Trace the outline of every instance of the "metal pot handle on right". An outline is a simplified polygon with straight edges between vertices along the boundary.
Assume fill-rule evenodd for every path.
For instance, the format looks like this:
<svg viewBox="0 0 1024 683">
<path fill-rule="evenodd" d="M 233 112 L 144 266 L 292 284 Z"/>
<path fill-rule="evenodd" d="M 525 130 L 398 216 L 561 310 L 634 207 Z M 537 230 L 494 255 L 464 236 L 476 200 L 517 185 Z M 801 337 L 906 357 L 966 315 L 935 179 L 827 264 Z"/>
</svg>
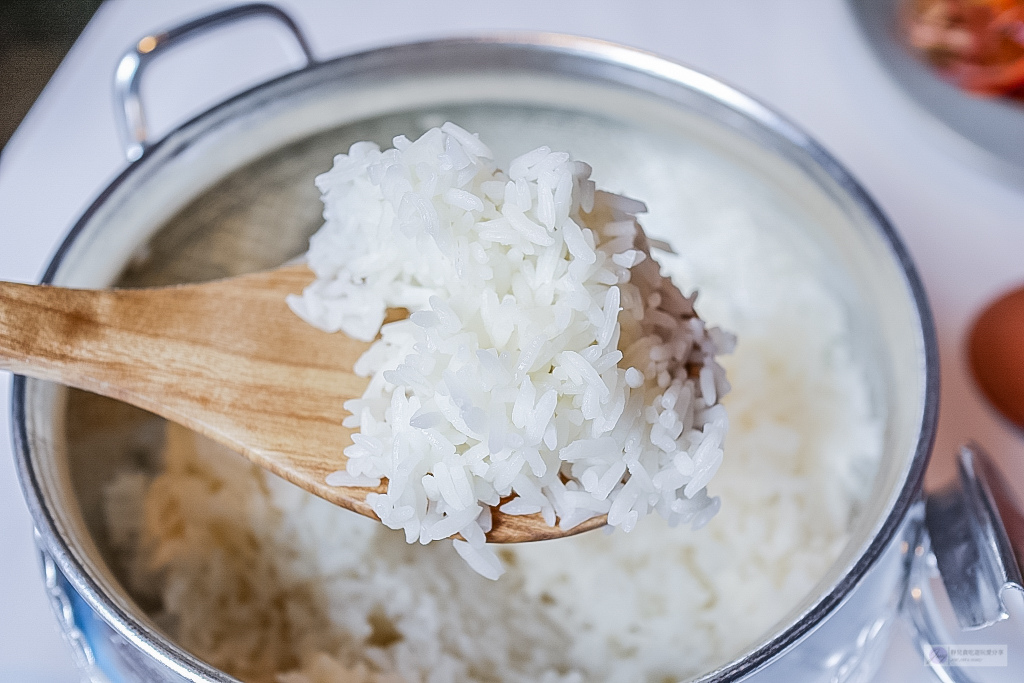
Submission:
<svg viewBox="0 0 1024 683">
<path fill-rule="evenodd" d="M 927 496 L 923 521 L 908 564 L 908 581 L 903 610 L 910 619 L 920 651 L 936 676 L 946 683 L 971 683 L 971 677 L 935 644 L 951 642 L 930 586 L 930 577 L 938 570 L 960 629 L 966 631 L 983 629 L 1009 617 L 1003 595 L 1008 588 L 1024 591 L 1020 567 L 1024 562 L 1024 510 L 988 455 L 976 444 L 962 447 L 959 455 L 957 480 L 941 490 Z"/>
</svg>

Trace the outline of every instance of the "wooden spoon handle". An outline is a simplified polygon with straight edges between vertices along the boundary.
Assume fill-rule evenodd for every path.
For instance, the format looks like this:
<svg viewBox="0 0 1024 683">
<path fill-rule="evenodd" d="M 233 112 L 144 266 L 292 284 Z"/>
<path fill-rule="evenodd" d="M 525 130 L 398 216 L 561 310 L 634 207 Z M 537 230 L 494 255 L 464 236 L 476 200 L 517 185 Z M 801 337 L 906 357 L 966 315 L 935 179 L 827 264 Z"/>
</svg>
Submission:
<svg viewBox="0 0 1024 683">
<path fill-rule="evenodd" d="M 127 291 L 74 290 L 42 285 L 38 286 L 0 282 L 0 368 L 41 379 L 50 380 L 107 395 L 141 405 L 152 399 L 152 392 L 139 391 L 147 385 L 147 372 L 155 368 L 159 377 L 165 373 L 162 358 L 149 358 L 139 351 L 147 350 L 146 333 L 139 329 L 150 325 L 150 335 L 160 335 L 159 327 L 151 325 L 160 312 L 154 307 L 148 307 L 138 294 Z"/>
<path fill-rule="evenodd" d="M 24 375 L 81 386 L 81 382 L 72 382 L 75 366 L 82 370 L 92 364 L 85 358 L 76 358 L 75 350 L 83 336 L 86 340 L 96 328 L 95 321 L 105 307 L 102 292 L 68 290 L 52 287 L 4 282 L 0 284 L 0 368 Z"/>
<path fill-rule="evenodd" d="M 323 483 L 328 473 L 345 466 L 343 450 L 351 441 L 351 430 L 342 426 L 345 400 L 362 395 L 367 380 L 352 374 L 351 366 L 368 345 L 339 334 L 332 336 L 300 320 L 286 307 L 285 295 L 299 292 L 314 276 L 304 265 L 209 283 L 143 290 L 77 290 L 0 282 L 0 368 L 120 399 L 192 428 L 240 452 L 258 464 L 322 496 L 366 514 L 361 503 L 367 490 L 330 487 Z"/>
<path fill-rule="evenodd" d="M 307 386 L 303 374 L 342 374 L 339 396 L 358 396 L 366 382 L 351 375 L 351 363 L 366 346 L 335 334 L 325 346 L 326 334 L 298 320 L 287 308 L 284 296 L 301 288 L 311 277 L 309 270 L 302 266 L 210 283 L 144 290 L 80 290 L 0 282 L 0 368 L 101 393 L 161 413 L 182 401 L 191 410 L 198 403 L 209 404 L 234 386 L 256 388 L 263 384 L 275 392 L 288 392 L 289 386 Z"/>
</svg>

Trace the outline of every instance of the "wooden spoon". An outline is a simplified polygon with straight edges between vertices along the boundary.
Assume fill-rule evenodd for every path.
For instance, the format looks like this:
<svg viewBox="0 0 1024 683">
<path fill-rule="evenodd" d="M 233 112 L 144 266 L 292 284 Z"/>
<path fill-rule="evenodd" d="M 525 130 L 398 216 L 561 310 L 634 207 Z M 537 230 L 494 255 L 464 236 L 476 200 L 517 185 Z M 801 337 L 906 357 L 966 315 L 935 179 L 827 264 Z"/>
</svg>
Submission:
<svg viewBox="0 0 1024 683">
<path fill-rule="evenodd" d="M 342 426 L 345 400 L 361 396 L 369 380 L 352 373 L 353 364 L 370 344 L 316 329 L 295 315 L 285 303 L 286 294 L 297 293 L 313 280 L 312 271 L 303 265 L 201 284 L 149 289 L 79 290 L 51 286 L 0 283 L 0 369 L 59 383 L 122 400 L 182 424 L 241 453 L 260 466 L 333 503 L 376 519 L 366 500 L 367 493 L 385 491 L 386 483 L 375 489 L 327 486 L 325 477 L 346 465 L 343 449 L 351 443 L 352 430 Z M 547 525 L 539 514 L 511 516 L 494 509 L 489 542 L 504 543 L 559 538 L 604 526 L 606 517 L 594 518 L 567 531 Z"/>
</svg>

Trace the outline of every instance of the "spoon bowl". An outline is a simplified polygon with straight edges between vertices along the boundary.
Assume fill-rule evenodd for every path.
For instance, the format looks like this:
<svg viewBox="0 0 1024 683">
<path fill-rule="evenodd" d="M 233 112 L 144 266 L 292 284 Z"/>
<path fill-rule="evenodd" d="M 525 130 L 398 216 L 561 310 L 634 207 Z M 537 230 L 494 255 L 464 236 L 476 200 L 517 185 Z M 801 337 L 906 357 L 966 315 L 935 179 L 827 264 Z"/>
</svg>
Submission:
<svg viewBox="0 0 1024 683">
<path fill-rule="evenodd" d="M 353 430 L 343 426 L 345 401 L 361 396 L 369 380 L 353 373 L 353 366 L 370 344 L 320 330 L 297 317 L 285 304 L 286 295 L 299 292 L 315 278 L 305 264 L 201 284 L 145 289 L 90 290 L 0 282 L 0 369 L 81 389 L 127 402 L 190 428 L 247 456 L 252 462 L 333 503 L 376 520 L 366 498 L 369 493 L 385 491 L 386 481 L 376 488 L 327 485 L 327 475 L 345 467 L 344 448 L 350 444 Z M 489 542 L 504 543 L 549 539 L 572 535 L 605 525 L 605 517 L 596 517 L 568 530 L 548 525 L 540 515 L 507 515 L 494 507 Z M 390 319 L 398 319 L 404 312 L 391 310 Z"/>
</svg>

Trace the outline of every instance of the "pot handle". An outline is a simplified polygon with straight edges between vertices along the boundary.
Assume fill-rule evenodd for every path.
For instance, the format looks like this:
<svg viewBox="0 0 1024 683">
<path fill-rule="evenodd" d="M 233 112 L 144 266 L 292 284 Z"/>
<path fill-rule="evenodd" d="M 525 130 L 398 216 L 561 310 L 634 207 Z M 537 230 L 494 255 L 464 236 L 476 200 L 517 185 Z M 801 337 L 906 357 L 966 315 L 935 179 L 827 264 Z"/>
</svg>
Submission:
<svg viewBox="0 0 1024 683">
<path fill-rule="evenodd" d="M 916 525 L 913 538 L 904 548 L 907 558 L 907 584 L 901 608 L 910 619 L 914 639 L 927 664 L 942 683 L 970 683 L 971 678 L 964 669 L 952 663 L 940 643 L 955 643 L 941 612 L 931 579 L 936 573 L 940 576 L 951 607 L 961 630 L 976 630 L 990 626 L 1009 617 L 1002 594 L 1008 588 L 1024 590 L 1020 568 L 1024 556 L 1024 510 L 987 454 L 977 445 L 972 444 L 962 448 L 959 456 L 957 481 L 928 496 L 925 502 L 923 520 Z"/>
<path fill-rule="evenodd" d="M 142 72 L 148 63 L 165 49 L 216 28 L 256 17 L 266 17 L 276 20 L 290 31 L 305 57 L 307 67 L 317 62 L 305 36 L 293 19 L 278 7 L 265 3 L 248 3 L 203 16 L 165 31 L 144 36 L 122 56 L 115 73 L 114 91 L 120 132 L 126 156 L 129 162 L 136 161 L 141 156 L 149 142 L 143 107 L 139 91 Z"/>
<path fill-rule="evenodd" d="M 990 458 L 974 444 L 961 448 L 959 460 L 959 476 L 954 483 L 928 497 L 925 510 L 925 524 L 931 540 L 932 550 L 960 627 L 966 630 L 984 628 L 1008 617 L 1001 593 L 1009 587 L 1024 591 L 1020 565 L 1024 557 L 1024 512 Z"/>
</svg>

